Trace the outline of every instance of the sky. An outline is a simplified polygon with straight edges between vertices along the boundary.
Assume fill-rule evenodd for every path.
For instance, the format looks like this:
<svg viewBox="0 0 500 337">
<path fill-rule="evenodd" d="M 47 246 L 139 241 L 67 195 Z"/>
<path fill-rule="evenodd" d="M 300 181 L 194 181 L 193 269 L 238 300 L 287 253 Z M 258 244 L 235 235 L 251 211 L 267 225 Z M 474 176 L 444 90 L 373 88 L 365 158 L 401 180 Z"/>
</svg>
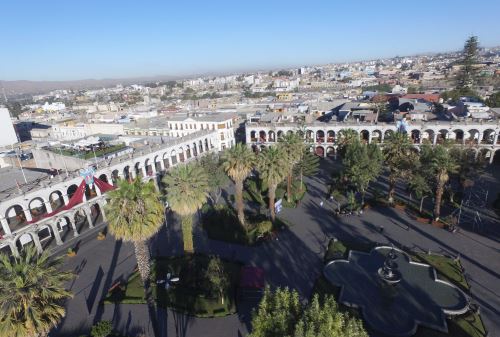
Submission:
<svg viewBox="0 0 500 337">
<path fill-rule="evenodd" d="M 482 46 L 500 46 L 500 1 L 430 0 L 409 1 L 361 0 L 344 1 L 328 0 L 323 1 L 239 0 L 185 1 L 113 0 L 60 1 L 56 0 L 16 0 L 2 2 L 0 20 L 0 80 L 65 80 L 139 77 L 161 75 L 184 76 L 205 73 L 228 73 L 248 70 L 271 69 L 409 55 L 421 53 L 459 50 L 468 36 L 477 35 Z"/>
</svg>

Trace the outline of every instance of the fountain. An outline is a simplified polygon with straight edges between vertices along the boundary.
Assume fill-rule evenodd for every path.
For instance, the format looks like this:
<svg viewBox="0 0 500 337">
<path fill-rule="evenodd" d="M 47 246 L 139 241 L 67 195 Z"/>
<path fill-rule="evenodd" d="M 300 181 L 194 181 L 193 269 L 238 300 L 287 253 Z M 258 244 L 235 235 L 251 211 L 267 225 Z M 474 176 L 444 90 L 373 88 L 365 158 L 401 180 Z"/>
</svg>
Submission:
<svg viewBox="0 0 500 337">
<path fill-rule="evenodd" d="M 386 257 L 384 263 L 382 267 L 378 269 L 377 273 L 381 280 L 388 284 L 396 284 L 401 281 L 401 273 L 399 272 L 397 264 L 393 261 L 397 258 L 393 245 L 392 248 Z"/>
</svg>

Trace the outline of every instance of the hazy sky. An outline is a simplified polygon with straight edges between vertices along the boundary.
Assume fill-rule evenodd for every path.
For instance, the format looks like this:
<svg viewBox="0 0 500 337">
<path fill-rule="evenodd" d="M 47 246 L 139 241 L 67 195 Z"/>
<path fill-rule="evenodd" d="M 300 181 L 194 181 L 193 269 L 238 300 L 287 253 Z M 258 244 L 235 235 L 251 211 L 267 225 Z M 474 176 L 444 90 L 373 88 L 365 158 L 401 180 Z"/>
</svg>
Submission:
<svg viewBox="0 0 500 337">
<path fill-rule="evenodd" d="M 98 78 L 115 78 L 158 75 L 185 75 L 197 73 L 260 69 L 366 59 L 427 52 L 458 50 L 469 35 L 478 35 L 481 46 L 500 46 L 500 1 L 455 1 L 451 0 L 413 1 L 337 1 L 333 0 L 317 1 L 234 0 L 228 1 L 179 1 L 166 0 L 156 1 L 138 0 L 134 1 L 15 0 L 2 2 L 0 21 L 0 80 L 60 80 Z"/>
</svg>

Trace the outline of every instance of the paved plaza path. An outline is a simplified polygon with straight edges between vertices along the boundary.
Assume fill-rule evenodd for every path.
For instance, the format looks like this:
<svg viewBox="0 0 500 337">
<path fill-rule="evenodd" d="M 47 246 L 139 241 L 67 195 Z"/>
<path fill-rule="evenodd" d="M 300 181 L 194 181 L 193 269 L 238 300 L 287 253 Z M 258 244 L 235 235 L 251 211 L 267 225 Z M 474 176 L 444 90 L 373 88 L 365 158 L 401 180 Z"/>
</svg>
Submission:
<svg viewBox="0 0 500 337">
<path fill-rule="evenodd" d="M 330 163 L 324 159 L 321 171 L 314 177 L 307 179 L 308 191 L 300 206 L 295 209 L 284 209 L 280 216 L 293 225 L 279 234 L 278 240 L 267 242 L 260 246 L 252 248 L 209 240 L 199 226 L 195 230 L 195 251 L 219 255 L 224 258 L 233 259 L 263 268 L 268 282 L 273 286 L 286 286 L 296 289 L 305 299 L 310 296 L 314 282 L 321 273 L 323 264 L 322 260 L 329 238 L 364 240 L 403 245 L 415 250 L 428 251 L 455 256 L 459 254 L 472 288 L 473 299 L 481 306 L 481 313 L 491 336 L 500 336 L 500 224 L 494 218 L 490 219 L 489 227 L 497 235 L 488 237 L 464 230 L 454 234 L 442 229 L 418 223 L 401 211 L 391 208 L 378 208 L 366 211 L 362 216 L 352 216 L 335 219 L 332 215 L 333 203 L 325 199 Z M 70 284 L 75 297 L 67 303 L 67 316 L 57 330 L 51 336 L 77 336 L 88 331 L 93 323 L 104 319 L 113 320 L 116 330 L 131 336 L 143 333 L 148 336 L 153 336 L 147 305 L 97 305 L 106 291 L 116 279 L 126 279 L 136 265 L 132 244 L 115 241 L 109 234 L 105 241 L 90 240 L 82 245 L 77 256 L 67 260 L 65 267 L 75 271 L 79 276 Z M 175 337 L 199 336 L 208 337 L 233 337 L 246 336 L 249 329 L 251 306 L 246 306 L 237 314 L 222 318 L 210 319 L 191 318 L 171 311 L 160 310 L 157 314 L 162 336 Z M 163 228 L 152 241 L 152 254 L 165 256 L 180 255 L 182 251 L 180 224 L 172 220 L 167 229 Z M 378 231 L 380 226 L 384 227 L 383 232 Z"/>
</svg>

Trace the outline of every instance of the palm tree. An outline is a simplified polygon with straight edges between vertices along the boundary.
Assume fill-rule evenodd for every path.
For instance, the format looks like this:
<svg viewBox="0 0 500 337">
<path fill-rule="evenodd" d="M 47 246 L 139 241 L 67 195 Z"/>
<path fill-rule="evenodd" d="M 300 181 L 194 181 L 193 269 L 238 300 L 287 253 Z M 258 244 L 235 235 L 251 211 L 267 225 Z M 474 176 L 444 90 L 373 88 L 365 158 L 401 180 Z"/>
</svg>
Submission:
<svg viewBox="0 0 500 337">
<path fill-rule="evenodd" d="M 149 289 L 150 265 L 150 257 L 149 248 L 147 242 L 152 236 L 158 232 L 164 221 L 164 207 L 160 200 L 159 194 L 156 190 L 152 181 L 145 183 L 139 178 L 137 178 L 131 182 L 124 180 L 118 181 L 118 188 L 111 191 L 108 194 L 110 200 L 106 206 L 107 217 L 109 220 L 109 232 L 118 239 L 134 243 L 135 253 L 138 264 L 138 269 L 147 293 Z"/>
<path fill-rule="evenodd" d="M 286 154 L 285 156 L 278 147 L 270 146 L 259 154 L 257 162 L 259 172 L 261 177 L 268 185 L 268 193 L 269 205 L 268 205 L 270 212 L 272 221 L 275 221 L 275 208 L 274 210 L 275 197 L 277 186 L 283 180 L 287 174 L 286 168 L 287 162 Z"/>
<path fill-rule="evenodd" d="M 222 154 L 223 167 L 225 171 L 235 184 L 235 193 L 236 205 L 239 221 L 243 226 L 245 223 L 243 197 L 243 184 L 245 179 L 247 178 L 254 166 L 255 156 L 251 150 L 243 144 L 238 143 L 233 147 L 227 150 Z"/>
<path fill-rule="evenodd" d="M 416 154 L 412 146 L 411 142 L 406 133 L 396 132 L 384 145 L 383 152 L 385 164 L 389 172 L 389 184 L 388 199 L 389 203 L 393 204 L 396 183 L 401 179 L 407 179 L 410 175 L 415 162 L 417 161 Z"/>
<path fill-rule="evenodd" d="M 442 145 L 438 145 L 431 147 L 426 145 L 422 147 L 422 152 L 421 156 L 422 164 L 422 168 L 426 169 L 430 175 L 434 178 L 436 184 L 434 214 L 435 221 L 439 220 L 442 197 L 445 185 L 449 179 L 449 175 L 457 172 L 458 166 L 450 152 L 449 149 Z"/>
<path fill-rule="evenodd" d="M 69 298 L 73 295 L 65 289 L 64 284 L 72 278 L 73 274 L 59 269 L 62 262 L 62 257 L 52 258 L 45 252 L 39 255 L 34 248 L 28 248 L 18 257 L 11 258 L 5 254 L 0 254 L 0 336 L 25 337 L 46 336 L 50 330 L 58 324 L 65 314 L 65 310 L 62 304 L 63 300 Z"/>
<path fill-rule="evenodd" d="M 279 139 L 279 147 L 282 152 L 286 158 L 287 168 L 286 166 L 287 176 L 287 201 L 291 203 L 292 193 L 291 189 L 292 183 L 292 176 L 294 167 L 298 163 L 302 156 L 305 146 L 302 138 L 296 134 L 292 133 L 288 133 Z"/>
<path fill-rule="evenodd" d="M 184 251 L 193 252 L 193 235 L 192 237 L 193 216 L 196 212 L 207 200 L 209 189 L 208 176 L 202 166 L 196 163 L 190 163 L 190 164 L 179 166 L 172 170 L 163 178 L 163 182 L 166 186 L 166 195 L 170 206 L 174 212 L 178 213 L 181 217 L 183 235 Z"/>
</svg>

